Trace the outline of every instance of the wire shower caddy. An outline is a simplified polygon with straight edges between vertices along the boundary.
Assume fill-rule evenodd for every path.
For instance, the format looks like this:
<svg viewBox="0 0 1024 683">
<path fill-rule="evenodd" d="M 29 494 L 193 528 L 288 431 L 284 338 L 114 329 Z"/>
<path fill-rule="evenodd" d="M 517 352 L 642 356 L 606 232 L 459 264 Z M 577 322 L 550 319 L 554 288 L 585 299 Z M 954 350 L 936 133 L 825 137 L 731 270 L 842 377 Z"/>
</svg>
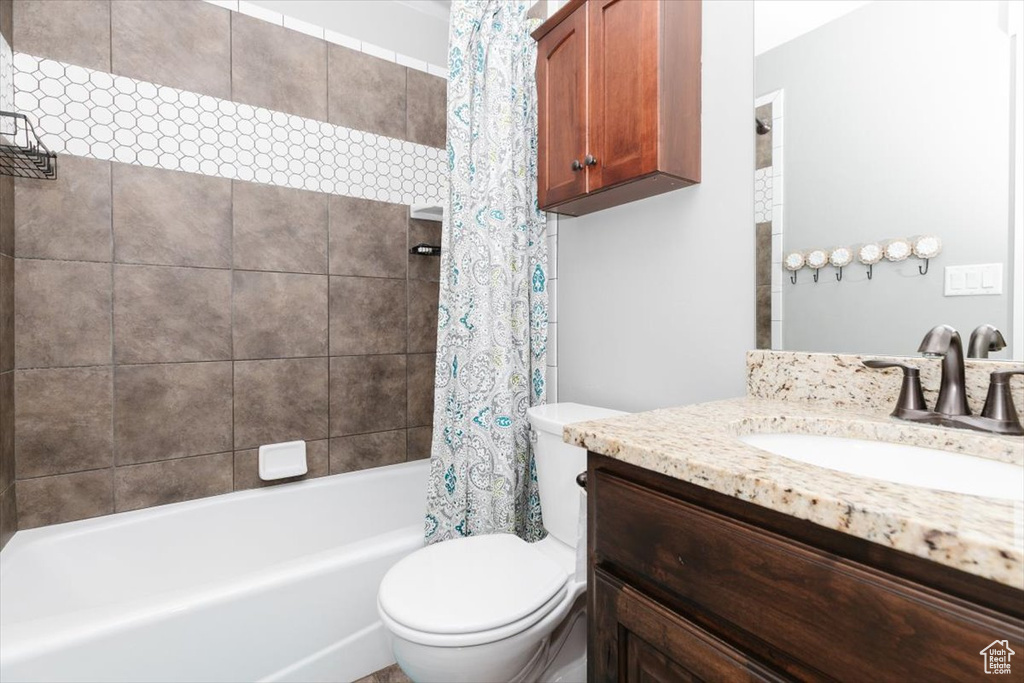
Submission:
<svg viewBox="0 0 1024 683">
<path fill-rule="evenodd" d="M 56 179 L 56 154 L 52 152 L 42 143 L 28 118 L 23 114 L 12 112 L 0 111 L 0 175 L 7 175 L 21 178 L 44 179 Z"/>
</svg>

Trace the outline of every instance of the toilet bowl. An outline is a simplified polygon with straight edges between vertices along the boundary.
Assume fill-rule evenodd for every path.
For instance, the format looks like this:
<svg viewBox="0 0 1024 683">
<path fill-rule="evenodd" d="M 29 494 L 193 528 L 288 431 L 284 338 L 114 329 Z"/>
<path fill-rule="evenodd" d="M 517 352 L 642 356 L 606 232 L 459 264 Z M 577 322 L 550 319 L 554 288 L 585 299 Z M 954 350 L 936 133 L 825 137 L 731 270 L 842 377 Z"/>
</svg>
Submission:
<svg viewBox="0 0 1024 683">
<path fill-rule="evenodd" d="M 559 681 L 585 680 L 585 573 L 577 561 L 579 529 L 581 492 L 574 479 L 586 468 L 586 450 L 563 443 L 562 430 L 566 424 L 621 415 L 619 411 L 563 402 L 529 409 L 544 527 L 548 535 L 532 545 L 509 533 L 467 537 L 424 547 L 401 560 L 385 574 L 378 593 L 378 611 L 391 636 L 394 655 L 402 670 L 418 683 L 461 683 Z"/>
</svg>

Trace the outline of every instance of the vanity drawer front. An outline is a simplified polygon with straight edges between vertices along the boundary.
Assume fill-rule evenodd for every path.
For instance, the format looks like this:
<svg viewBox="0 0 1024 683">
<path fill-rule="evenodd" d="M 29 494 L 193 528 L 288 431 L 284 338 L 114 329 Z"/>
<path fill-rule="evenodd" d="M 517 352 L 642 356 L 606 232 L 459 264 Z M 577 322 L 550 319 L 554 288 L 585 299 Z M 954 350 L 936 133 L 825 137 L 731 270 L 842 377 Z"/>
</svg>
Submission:
<svg viewBox="0 0 1024 683">
<path fill-rule="evenodd" d="M 828 677 L 852 681 L 883 680 L 964 680 L 985 679 L 980 651 L 995 640 L 1009 639 L 1011 649 L 1024 653 L 1024 630 L 1020 622 L 790 540 L 737 520 L 731 519 L 636 484 L 598 469 L 592 478 L 594 562 L 667 597 L 666 604 L 700 623 L 720 624 L 724 633 L 742 636 L 743 648 L 800 678 L 815 677 L 783 663 L 791 658 Z"/>
<path fill-rule="evenodd" d="M 594 601 L 603 615 L 587 658 L 591 668 L 588 680 L 598 683 L 617 681 L 628 683 L 634 681 L 648 683 L 658 681 L 673 682 L 728 681 L 732 683 L 783 683 L 784 679 L 758 662 L 610 575 L 597 569 L 592 587 Z"/>
</svg>

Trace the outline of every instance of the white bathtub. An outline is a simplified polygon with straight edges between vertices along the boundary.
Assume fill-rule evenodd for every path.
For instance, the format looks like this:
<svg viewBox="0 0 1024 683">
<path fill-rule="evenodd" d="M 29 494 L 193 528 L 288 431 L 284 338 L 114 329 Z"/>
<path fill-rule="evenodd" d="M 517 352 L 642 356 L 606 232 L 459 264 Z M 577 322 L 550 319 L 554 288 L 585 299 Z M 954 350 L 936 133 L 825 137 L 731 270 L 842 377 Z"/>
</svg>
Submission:
<svg viewBox="0 0 1024 683">
<path fill-rule="evenodd" d="M 0 554 L 0 681 L 22 681 L 351 681 L 394 662 L 376 610 L 376 591 L 385 572 L 398 560 L 422 545 L 424 503 L 429 464 L 426 460 L 18 532 Z"/>
</svg>

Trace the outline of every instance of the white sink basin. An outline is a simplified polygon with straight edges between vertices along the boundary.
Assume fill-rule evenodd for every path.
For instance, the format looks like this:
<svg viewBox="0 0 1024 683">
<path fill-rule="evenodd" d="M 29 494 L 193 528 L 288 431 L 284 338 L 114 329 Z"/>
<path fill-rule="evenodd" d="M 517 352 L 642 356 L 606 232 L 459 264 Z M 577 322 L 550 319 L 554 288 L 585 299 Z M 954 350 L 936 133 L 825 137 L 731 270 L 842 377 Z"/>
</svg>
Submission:
<svg viewBox="0 0 1024 683">
<path fill-rule="evenodd" d="M 994 461 L 974 456 L 920 447 L 856 439 L 800 434 L 751 434 L 738 437 L 744 443 L 789 459 L 855 475 L 919 487 L 1007 500 L 1024 501 L 1024 468 L 1014 464 Z"/>
</svg>

